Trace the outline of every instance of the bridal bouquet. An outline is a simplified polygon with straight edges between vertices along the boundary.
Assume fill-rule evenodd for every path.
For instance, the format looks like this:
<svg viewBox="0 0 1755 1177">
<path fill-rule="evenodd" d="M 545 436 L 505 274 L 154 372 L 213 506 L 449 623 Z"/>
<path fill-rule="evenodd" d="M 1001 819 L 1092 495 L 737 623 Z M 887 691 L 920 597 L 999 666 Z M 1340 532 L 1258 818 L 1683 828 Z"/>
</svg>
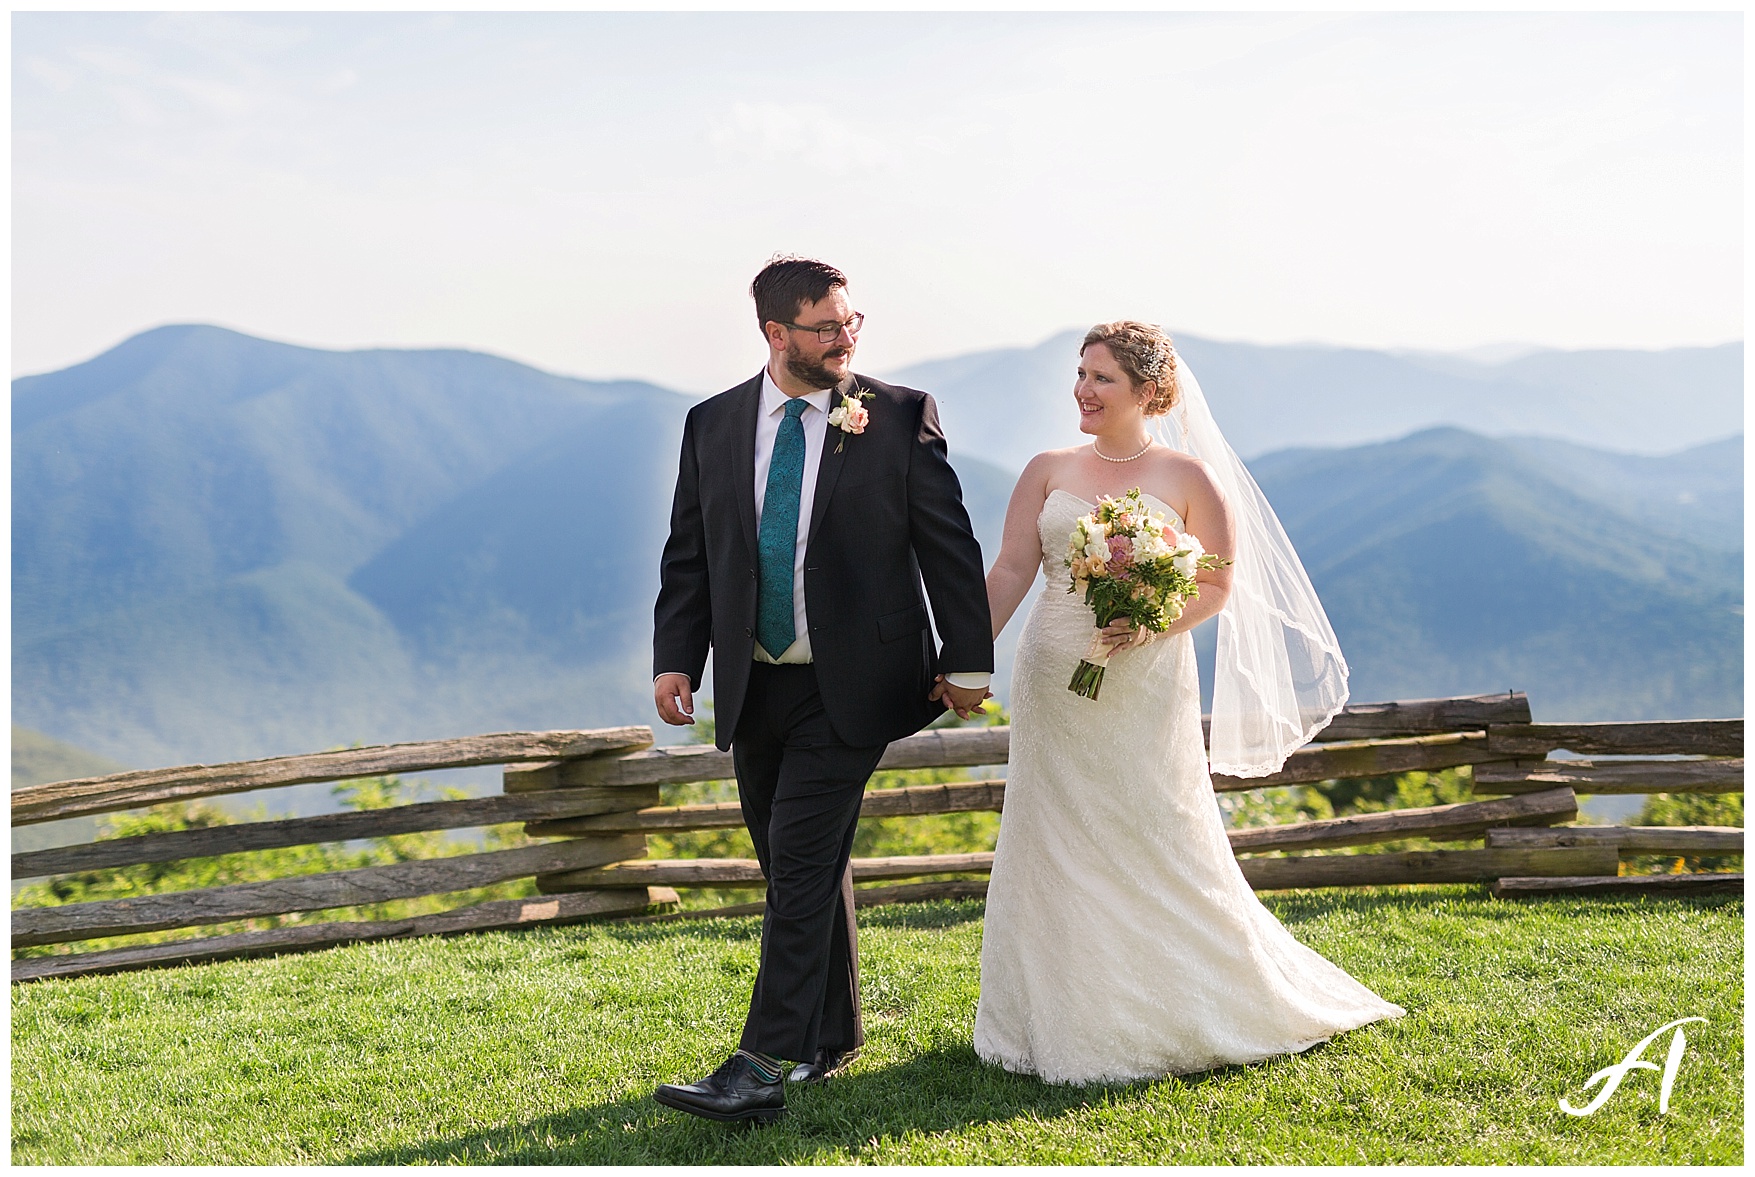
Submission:
<svg viewBox="0 0 1755 1177">
<path fill-rule="evenodd" d="M 1187 600 L 1197 597 L 1196 570 L 1218 568 L 1231 562 L 1207 553 L 1193 534 L 1178 533 L 1144 503 L 1138 487 L 1119 498 L 1100 496 L 1094 510 L 1077 521 L 1070 535 L 1066 564 L 1072 577 L 1068 593 L 1081 591 L 1094 613 L 1098 630 L 1084 659 L 1077 666 L 1068 689 L 1083 697 L 1097 700 L 1109 655 L 1100 630 L 1120 618 L 1128 617 L 1138 629 L 1162 633 L 1181 616 Z"/>
</svg>

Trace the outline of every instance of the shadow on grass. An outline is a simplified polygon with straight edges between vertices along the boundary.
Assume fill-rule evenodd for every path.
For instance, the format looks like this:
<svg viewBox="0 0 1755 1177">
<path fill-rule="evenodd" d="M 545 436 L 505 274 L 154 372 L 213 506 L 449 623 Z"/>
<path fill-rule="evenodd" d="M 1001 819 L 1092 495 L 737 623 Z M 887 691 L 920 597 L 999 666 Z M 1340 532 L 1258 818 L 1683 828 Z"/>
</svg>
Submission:
<svg viewBox="0 0 1755 1177">
<path fill-rule="evenodd" d="M 1598 894 L 1529 896 L 1512 899 L 1494 899 L 1487 884 L 1443 884 L 1342 889 L 1311 889 L 1262 892 L 1262 899 L 1289 927 L 1345 910 L 1365 915 L 1430 912 L 1435 908 L 1465 903 L 1470 918 L 1518 920 L 1533 909 L 1561 907 L 1579 911 L 1629 913 L 1651 910 L 1654 905 L 1667 910 L 1681 904 L 1710 909 L 1743 902 L 1740 895 L 1651 896 Z M 858 916 L 861 928 L 925 929 L 954 927 L 984 918 L 985 901 L 977 899 L 902 904 L 862 909 Z M 730 917 L 718 919 L 637 925 L 610 923 L 594 925 L 627 940 L 648 941 L 683 933 L 715 937 L 760 940 L 760 917 Z"/>
<path fill-rule="evenodd" d="M 1495 899 L 1487 884 L 1446 884 L 1440 885 L 1392 886 L 1352 889 L 1315 889 L 1259 892 L 1265 904 L 1289 927 L 1342 910 L 1368 914 L 1430 912 L 1433 908 L 1458 903 L 1467 904 L 1470 918 L 1517 920 L 1535 909 L 1556 907 L 1596 913 L 1636 913 L 1654 909 L 1671 910 L 1683 905 L 1706 910 L 1744 902 L 1741 895 L 1663 895 L 1561 894 Z"/>
<path fill-rule="evenodd" d="M 788 1114 L 775 1125 L 756 1127 L 711 1122 L 658 1106 L 648 1095 L 573 1109 L 562 1113 L 465 1135 L 358 1153 L 342 1163 L 393 1165 L 429 1163 L 512 1164 L 575 1163 L 596 1164 L 787 1163 L 855 1157 L 882 1142 L 914 1134 L 932 1135 L 1022 1116 L 1042 1120 L 1138 1093 L 1152 1081 L 1112 1086 L 1055 1086 L 982 1063 L 969 1046 L 928 1051 L 903 1064 L 868 1072 L 854 1068 L 825 1085 L 788 1092 Z M 1156 1081 L 1200 1086 L 1244 1074 L 1258 1063 Z"/>
<path fill-rule="evenodd" d="M 951 927 L 983 919 L 985 911 L 985 901 L 980 899 L 968 900 L 945 900 L 922 903 L 909 903 L 879 906 L 861 909 L 858 913 L 858 921 L 861 928 L 927 929 Z"/>
<path fill-rule="evenodd" d="M 721 940 L 760 940 L 762 921 L 760 915 L 742 915 L 681 920 L 634 922 L 606 921 L 580 925 L 595 932 L 611 935 L 625 943 L 649 943 L 684 936 Z M 859 909 L 858 926 L 867 929 L 881 928 L 915 930 L 948 928 L 982 920 L 985 912 L 985 900 L 967 899 L 898 904 Z"/>
</svg>

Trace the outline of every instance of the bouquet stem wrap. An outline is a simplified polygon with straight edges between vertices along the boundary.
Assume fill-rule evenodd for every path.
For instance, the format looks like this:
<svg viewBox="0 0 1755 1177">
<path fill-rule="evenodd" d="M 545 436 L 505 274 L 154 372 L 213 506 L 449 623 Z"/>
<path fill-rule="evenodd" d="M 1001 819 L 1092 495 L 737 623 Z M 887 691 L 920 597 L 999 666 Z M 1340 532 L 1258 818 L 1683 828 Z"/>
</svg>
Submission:
<svg viewBox="0 0 1755 1177">
<path fill-rule="evenodd" d="M 1089 649 L 1076 668 L 1068 689 L 1082 697 L 1097 700 L 1110 655 L 1100 629 L 1094 633 Z"/>
</svg>

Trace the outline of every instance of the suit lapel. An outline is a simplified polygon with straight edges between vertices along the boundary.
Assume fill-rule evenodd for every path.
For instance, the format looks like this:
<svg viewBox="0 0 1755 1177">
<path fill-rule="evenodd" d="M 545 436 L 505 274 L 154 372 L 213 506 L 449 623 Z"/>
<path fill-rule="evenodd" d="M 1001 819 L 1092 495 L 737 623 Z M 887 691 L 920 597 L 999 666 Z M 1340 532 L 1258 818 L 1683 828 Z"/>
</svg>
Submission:
<svg viewBox="0 0 1755 1177">
<path fill-rule="evenodd" d="M 757 420 L 760 408 L 763 377 L 759 375 L 740 390 L 736 410 L 736 427 L 732 433 L 733 451 L 731 463 L 740 518 L 748 552 L 752 562 L 758 558 L 759 547 L 754 499 L 754 445 Z"/>
<path fill-rule="evenodd" d="M 826 511 L 827 503 L 839 478 L 850 447 L 845 443 L 848 437 L 843 431 L 831 426 L 825 430 L 824 447 L 820 460 L 812 507 L 811 518 L 806 540 L 807 550 Z M 841 403 L 842 397 L 850 393 L 857 382 L 857 377 L 850 376 L 833 390 L 829 404 L 831 410 Z"/>
</svg>

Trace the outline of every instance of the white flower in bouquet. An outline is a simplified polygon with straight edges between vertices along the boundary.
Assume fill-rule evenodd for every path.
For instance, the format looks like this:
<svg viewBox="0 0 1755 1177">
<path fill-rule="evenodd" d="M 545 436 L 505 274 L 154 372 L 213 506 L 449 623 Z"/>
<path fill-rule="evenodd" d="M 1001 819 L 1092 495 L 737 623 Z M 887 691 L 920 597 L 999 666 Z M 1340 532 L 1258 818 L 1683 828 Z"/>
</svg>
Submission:
<svg viewBox="0 0 1755 1177">
<path fill-rule="evenodd" d="M 1186 534 L 1181 537 L 1180 549 L 1172 560 L 1172 565 L 1178 573 L 1192 577 L 1200 567 L 1200 562 L 1205 555 L 1203 546 L 1197 538 L 1191 534 Z"/>
</svg>

